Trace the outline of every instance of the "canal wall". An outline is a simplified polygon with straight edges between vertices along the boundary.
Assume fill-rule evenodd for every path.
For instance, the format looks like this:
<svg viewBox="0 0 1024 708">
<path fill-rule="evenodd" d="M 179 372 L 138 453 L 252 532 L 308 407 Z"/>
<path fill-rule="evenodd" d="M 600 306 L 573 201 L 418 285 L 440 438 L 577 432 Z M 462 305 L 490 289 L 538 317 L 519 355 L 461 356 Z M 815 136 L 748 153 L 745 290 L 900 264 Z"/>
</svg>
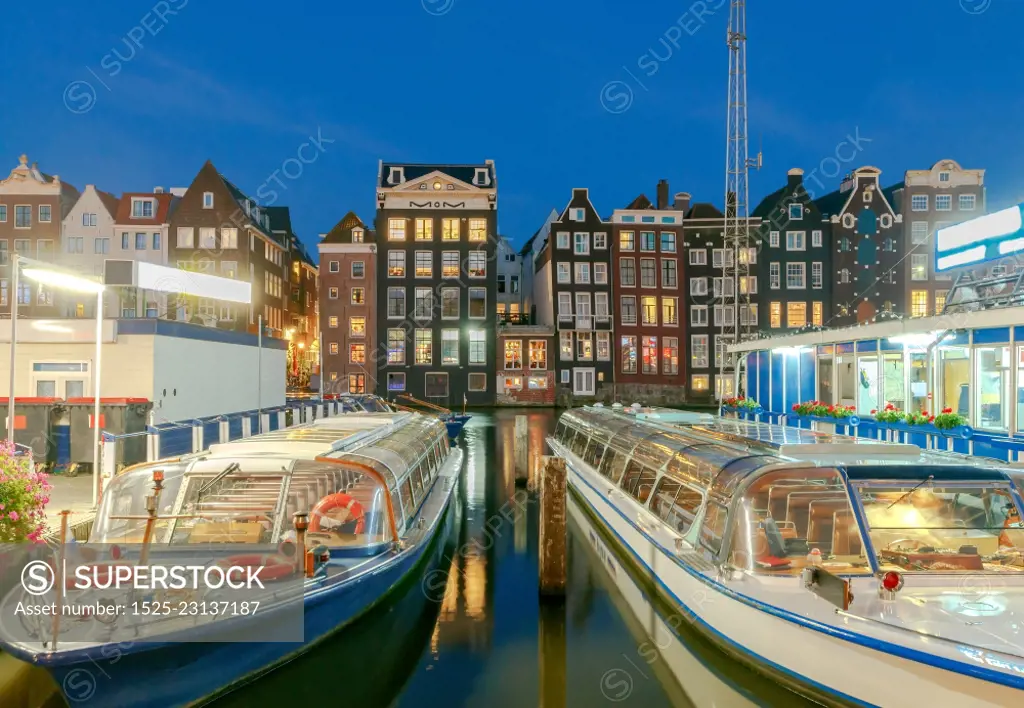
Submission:
<svg viewBox="0 0 1024 708">
<path fill-rule="evenodd" d="M 633 383 L 627 384 L 603 383 L 598 385 L 594 396 L 580 396 L 573 393 L 571 385 L 559 385 L 555 398 L 555 405 L 566 408 L 601 403 L 607 405 L 618 403 L 629 405 L 633 403 L 640 403 L 646 406 L 678 407 L 688 404 L 686 386 L 658 384 L 643 384 Z"/>
</svg>

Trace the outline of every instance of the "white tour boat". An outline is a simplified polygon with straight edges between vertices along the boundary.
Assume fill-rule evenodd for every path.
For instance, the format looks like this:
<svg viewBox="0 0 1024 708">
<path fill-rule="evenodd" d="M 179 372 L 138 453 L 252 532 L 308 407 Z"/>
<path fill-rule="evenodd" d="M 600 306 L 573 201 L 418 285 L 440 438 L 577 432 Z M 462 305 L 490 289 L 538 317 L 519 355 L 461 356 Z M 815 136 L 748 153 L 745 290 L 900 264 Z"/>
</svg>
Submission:
<svg viewBox="0 0 1024 708">
<path fill-rule="evenodd" d="M 704 635 L 730 654 L 811 699 L 832 704 L 889 706 L 912 700 L 923 705 L 1024 706 L 1024 616 L 1024 529 L 1020 528 L 1021 489 L 1001 463 L 904 445 L 661 409 L 614 410 L 588 407 L 565 412 L 548 442 L 554 453 L 567 459 L 570 489 L 623 557 Z"/>
</svg>

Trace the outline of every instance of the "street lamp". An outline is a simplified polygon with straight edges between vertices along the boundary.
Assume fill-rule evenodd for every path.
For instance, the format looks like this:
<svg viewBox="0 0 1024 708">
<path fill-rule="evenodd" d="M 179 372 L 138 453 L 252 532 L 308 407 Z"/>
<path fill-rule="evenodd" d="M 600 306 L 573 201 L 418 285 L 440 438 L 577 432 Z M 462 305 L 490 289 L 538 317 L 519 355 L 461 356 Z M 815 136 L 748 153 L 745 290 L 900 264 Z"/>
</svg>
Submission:
<svg viewBox="0 0 1024 708">
<path fill-rule="evenodd" d="M 17 314 L 20 297 L 19 274 L 40 283 L 57 289 L 96 295 L 96 345 L 93 393 L 94 400 L 93 495 L 93 506 L 97 505 L 99 496 L 100 410 L 100 396 L 103 308 L 103 295 L 105 288 L 101 282 L 56 268 L 50 264 L 27 258 L 15 253 L 12 258 L 11 279 L 12 291 L 9 393 L 7 427 L 7 438 L 14 443 Z"/>
</svg>

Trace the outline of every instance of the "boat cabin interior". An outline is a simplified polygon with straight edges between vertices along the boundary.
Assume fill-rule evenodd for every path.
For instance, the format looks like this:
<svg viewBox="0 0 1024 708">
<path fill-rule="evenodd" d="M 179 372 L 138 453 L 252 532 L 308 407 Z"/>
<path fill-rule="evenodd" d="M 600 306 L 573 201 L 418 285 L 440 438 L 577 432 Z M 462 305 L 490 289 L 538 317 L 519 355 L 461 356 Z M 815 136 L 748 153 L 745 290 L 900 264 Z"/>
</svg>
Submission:
<svg viewBox="0 0 1024 708">
<path fill-rule="evenodd" d="M 90 541 L 105 543 L 141 543 L 146 525 L 146 496 L 153 494 L 153 472 L 163 472 L 163 487 L 158 497 L 153 543 L 176 545 L 204 543 L 274 544 L 295 539 L 293 516 L 297 513 L 308 513 L 307 546 L 321 545 L 357 553 L 375 552 L 408 532 L 450 451 L 446 426 L 432 417 L 405 413 L 337 417 L 287 430 L 268 433 L 212 447 L 207 452 L 185 458 L 136 466 L 116 477 L 104 493 Z"/>
<path fill-rule="evenodd" d="M 719 419 L 709 423 L 664 425 L 621 412 L 584 408 L 565 412 L 557 423 L 555 439 L 583 462 L 625 492 L 708 557 L 756 573 L 791 576 L 811 564 L 845 575 L 871 574 L 883 569 L 929 572 L 985 571 L 1013 573 L 1023 571 L 1024 529 L 1020 529 L 1020 495 L 1005 473 L 998 469 L 966 465 L 960 456 L 926 453 L 915 447 L 823 434 L 800 429 Z"/>
</svg>

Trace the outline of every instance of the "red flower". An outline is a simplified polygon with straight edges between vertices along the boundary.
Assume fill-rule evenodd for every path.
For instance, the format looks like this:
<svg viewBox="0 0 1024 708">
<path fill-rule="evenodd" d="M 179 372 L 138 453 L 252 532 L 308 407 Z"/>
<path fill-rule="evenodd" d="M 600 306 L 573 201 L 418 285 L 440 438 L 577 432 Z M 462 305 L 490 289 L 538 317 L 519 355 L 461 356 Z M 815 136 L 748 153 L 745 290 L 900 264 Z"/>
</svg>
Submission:
<svg viewBox="0 0 1024 708">
<path fill-rule="evenodd" d="M 949 414 L 953 412 L 952 408 L 946 407 L 948 408 L 944 408 L 942 411 L 943 414 Z"/>
<path fill-rule="evenodd" d="M 799 406 L 798 404 L 794 404 L 792 407 L 792 410 L 795 411 L 797 410 Z"/>
</svg>

